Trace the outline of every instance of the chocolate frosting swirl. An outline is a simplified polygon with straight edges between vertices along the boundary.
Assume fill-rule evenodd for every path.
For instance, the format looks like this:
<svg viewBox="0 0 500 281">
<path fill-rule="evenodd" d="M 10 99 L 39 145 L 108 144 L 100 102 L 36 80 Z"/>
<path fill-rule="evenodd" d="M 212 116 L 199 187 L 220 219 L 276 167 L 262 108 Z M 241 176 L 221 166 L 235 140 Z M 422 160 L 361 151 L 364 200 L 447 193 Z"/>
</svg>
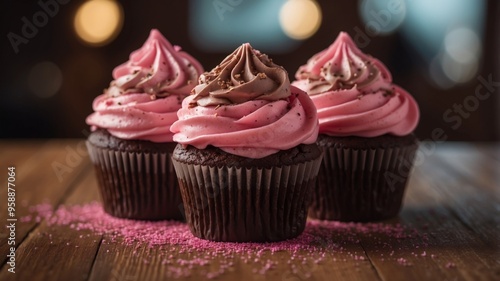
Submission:
<svg viewBox="0 0 500 281">
<path fill-rule="evenodd" d="M 286 70 L 282 67 L 275 64 L 267 56 L 252 48 L 249 43 L 245 43 L 228 56 L 217 66 L 209 72 L 202 74 L 199 79 L 199 85 L 193 89 L 194 98 L 191 102 L 190 106 L 212 106 L 232 104 L 239 104 L 253 100 L 259 100 L 274 101 L 287 98 L 290 94 L 290 82 Z"/>
</svg>

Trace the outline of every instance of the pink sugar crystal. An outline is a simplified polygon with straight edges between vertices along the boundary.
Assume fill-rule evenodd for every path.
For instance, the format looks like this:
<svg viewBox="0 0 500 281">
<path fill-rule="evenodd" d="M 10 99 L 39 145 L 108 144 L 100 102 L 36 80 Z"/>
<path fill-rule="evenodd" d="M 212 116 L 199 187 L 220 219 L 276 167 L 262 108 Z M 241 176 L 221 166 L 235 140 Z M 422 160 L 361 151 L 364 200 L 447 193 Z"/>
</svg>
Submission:
<svg viewBox="0 0 500 281">
<path fill-rule="evenodd" d="M 455 268 L 456 266 L 456 264 L 452 262 L 447 262 L 445 266 L 446 268 L 450 269 L 451 268 Z"/>
<path fill-rule="evenodd" d="M 403 258 L 398 258 L 397 261 L 400 265 L 406 266 L 410 266 L 412 264 L 410 263 L 409 263 L 407 259 Z"/>
<path fill-rule="evenodd" d="M 33 219 L 31 215 L 26 215 L 28 216 L 24 216 L 20 218 L 20 222 L 24 223 L 31 222 Z"/>
</svg>

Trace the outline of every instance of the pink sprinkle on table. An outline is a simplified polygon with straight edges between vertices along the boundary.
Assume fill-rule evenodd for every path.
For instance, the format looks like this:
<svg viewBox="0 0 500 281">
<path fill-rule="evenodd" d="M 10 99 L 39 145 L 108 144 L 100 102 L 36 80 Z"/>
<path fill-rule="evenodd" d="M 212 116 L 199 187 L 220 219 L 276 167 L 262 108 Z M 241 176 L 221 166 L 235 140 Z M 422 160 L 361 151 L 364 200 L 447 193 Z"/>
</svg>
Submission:
<svg viewBox="0 0 500 281">
<path fill-rule="evenodd" d="M 456 264 L 452 262 L 447 262 L 445 266 L 446 268 L 450 269 L 451 268 L 455 268 L 456 266 Z"/>
<path fill-rule="evenodd" d="M 397 261 L 400 265 L 407 266 L 411 266 L 411 264 L 410 261 L 409 263 L 407 259 L 403 258 L 398 258 Z"/>
<path fill-rule="evenodd" d="M 298 266 L 291 260 L 300 261 L 300 267 L 306 271 L 313 267 L 318 266 L 326 259 L 336 262 L 345 261 L 349 258 L 358 262 L 369 262 L 362 252 L 348 252 L 355 245 L 362 245 L 364 239 L 369 239 L 379 250 L 389 251 L 391 257 L 402 248 L 391 247 L 384 239 L 410 240 L 415 248 L 421 246 L 422 237 L 417 230 L 399 224 L 377 223 L 350 223 L 309 220 L 304 233 L 297 238 L 281 242 L 265 243 L 228 243 L 207 241 L 194 237 L 185 223 L 174 221 L 160 221 L 156 222 L 131 220 L 116 218 L 105 213 L 100 203 L 94 202 L 86 205 L 62 206 L 55 210 L 48 204 L 33 206 L 28 209 L 34 214 L 21 219 L 25 222 L 33 221 L 33 217 L 44 219 L 48 225 L 56 225 L 67 226 L 76 231 L 91 231 L 97 235 L 105 235 L 106 239 L 102 239 L 101 243 L 105 245 L 121 243 L 125 246 L 134 247 L 129 253 L 135 257 L 139 251 L 155 250 L 161 254 L 159 260 L 152 257 L 143 261 L 146 265 L 156 260 L 165 268 L 168 277 L 176 278 L 189 276 L 194 268 L 202 268 L 207 278 L 212 279 L 223 274 L 238 262 L 248 263 L 255 266 L 255 274 L 263 274 L 278 267 L 287 266 L 292 273 Z M 268 257 L 277 253 L 288 256 L 287 262 L 281 265 Z M 402 266 L 411 265 L 405 258 L 390 258 Z M 180 255 L 188 255 L 190 259 L 184 259 Z M 211 263 L 217 259 L 217 268 Z M 91 237 L 83 234 L 79 238 Z M 427 256 L 424 250 L 422 257 Z M 306 276 L 311 272 L 304 272 Z"/>
</svg>

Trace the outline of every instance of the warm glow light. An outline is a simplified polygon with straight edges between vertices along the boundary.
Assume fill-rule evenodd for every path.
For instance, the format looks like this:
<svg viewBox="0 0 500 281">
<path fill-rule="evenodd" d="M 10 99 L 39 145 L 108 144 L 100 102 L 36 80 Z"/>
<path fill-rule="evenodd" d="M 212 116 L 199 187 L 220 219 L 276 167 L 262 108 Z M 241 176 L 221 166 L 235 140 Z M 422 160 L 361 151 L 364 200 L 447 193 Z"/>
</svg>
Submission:
<svg viewBox="0 0 500 281">
<path fill-rule="evenodd" d="M 123 20 L 123 12 L 120 4 L 112 0 L 90 0 L 81 5 L 77 11 L 74 21 L 75 30 L 78 36 L 84 41 L 92 45 L 104 45 L 110 42 L 114 39 L 121 29 Z"/>
<path fill-rule="evenodd" d="M 288 0 L 282 7 L 280 11 L 280 20 L 281 26 L 286 35 L 294 39 L 302 40 L 311 37 L 318 29 L 321 23 L 322 17 L 320 6 L 313 0 Z"/>
</svg>

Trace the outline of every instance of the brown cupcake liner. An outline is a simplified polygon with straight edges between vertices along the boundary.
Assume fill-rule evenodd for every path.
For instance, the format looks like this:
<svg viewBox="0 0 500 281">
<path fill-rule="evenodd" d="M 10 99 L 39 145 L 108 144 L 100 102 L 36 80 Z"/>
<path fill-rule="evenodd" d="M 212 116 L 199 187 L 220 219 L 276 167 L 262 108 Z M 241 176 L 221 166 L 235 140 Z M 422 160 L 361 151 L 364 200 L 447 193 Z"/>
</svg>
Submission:
<svg viewBox="0 0 500 281">
<path fill-rule="evenodd" d="M 178 176 L 180 188 L 184 204 L 186 219 L 192 233 L 197 237 L 213 241 L 252 242 L 265 242 L 285 240 L 295 237 L 303 232 L 307 217 L 308 202 L 307 197 L 314 185 L 321 161 L 321 156 L 316 159 L 303 163 L 287 166 L 269 168 L 217 167 L 202 165 L 187 164 L 173 159 L 174 166 Z"/>
<path fill-rule="evenodd" d="M 368 221 L 385 219 L 393 217 L 399 213 L 408 177 L 413 165 L 413 161 L 418 145 L 414 144 L 398 147 L 370 149 L 361 149 L 330 147 L 323 147 L 324 155 L 315 186 L 309 211 L 309 217 L 324 220 L 355 221 Z"/>
<path fill-rule="evenodd" d="M 171 160 L 171 153 L 148 153 L 119 151 L 107 148 L 98 147 L 87 141 L 87 146 L 92 163 L 93 162 L 103 203 L 104 210 L 111 215 L 122 218 L 148 220 L 183 220 L 182 201 L 175 172 Z"/>
</svg>

